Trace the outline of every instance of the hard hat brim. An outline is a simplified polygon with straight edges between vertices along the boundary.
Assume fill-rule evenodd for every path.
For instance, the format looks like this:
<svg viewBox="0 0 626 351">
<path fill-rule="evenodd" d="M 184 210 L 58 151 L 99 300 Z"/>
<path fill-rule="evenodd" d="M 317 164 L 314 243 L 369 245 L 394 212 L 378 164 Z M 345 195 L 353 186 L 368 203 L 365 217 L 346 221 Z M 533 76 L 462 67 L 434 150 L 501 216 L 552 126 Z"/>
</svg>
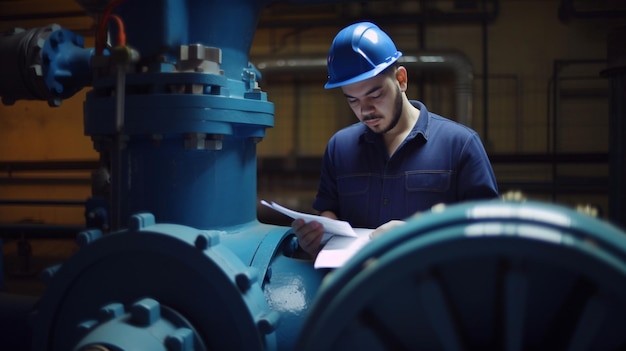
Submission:
<svg viewBox="0 0 626 351">
<path fill-rule="evenodd" d="M 390 57 L 388 61 L 382 64 L 380 64 L 373 69 L 369 71 L 360 74 L 354 77 L 347 79 L 336 81 L 331 82 L 329 78 L 328 82 L 324 86 L 325 89 L 330 89 L 347 85 L 359 82 L 376 76 L 394 63 L 402 56 L 402 52 L 397 51 L 394 55 Z"/>
</svg>

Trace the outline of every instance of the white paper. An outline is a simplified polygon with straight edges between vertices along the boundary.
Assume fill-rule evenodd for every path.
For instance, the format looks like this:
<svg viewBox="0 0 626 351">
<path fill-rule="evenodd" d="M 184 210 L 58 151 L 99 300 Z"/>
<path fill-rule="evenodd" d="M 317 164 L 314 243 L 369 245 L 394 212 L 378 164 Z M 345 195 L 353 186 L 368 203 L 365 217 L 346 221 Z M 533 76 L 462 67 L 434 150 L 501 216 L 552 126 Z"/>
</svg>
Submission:
<svg viewBox="0 0 626 351">
<path fill-rule="evenodd" d="M 269 203 L 265 200 L 261 200 L 262 205 L 263 204 L 294 219 L 302 218 L 307 224 L 312 221 L 316 221 L 323 225 L 325 232 L 333 236 L 357 237 L 357 235 L 349 223 L 344 221 L 337 220 L 322 216 L 303 213 L 286 208 L 274 202 Z M 322 241 L 324 241 L 328 238 L 326 236 Z"/>
<path fill-rule="evenodd" d="M 343 265 L 357 252 L 366 244 L 370 241 L 370 234 L 374 229 L 356 228 L 352 228 L 348 222 L 333 219 L 326 217 L 298 212 L 284 207 L 274 202 L 269 203 L 265 200 L 261 200 L 262 204 L 286 215 L 294 219 L 301 218 L 307 223 L 315 220 L 324 226 L 325 232 L 322 240 L 323 248 L 318 254 L 314 264 L 314 268 L 336 268 Z"/>
<path fill-rule="evenodd" d="M 320 252 L 319 252 L 314 264 L 314 268 L 336 268 L 342 266 L 351 258 L 365 245 L 370 241 L 370 234 L 374 229 L 355 228 L 354 231 L 357 233 L 357 237 L 333 236 L 329 240 Z"/>
</svg>

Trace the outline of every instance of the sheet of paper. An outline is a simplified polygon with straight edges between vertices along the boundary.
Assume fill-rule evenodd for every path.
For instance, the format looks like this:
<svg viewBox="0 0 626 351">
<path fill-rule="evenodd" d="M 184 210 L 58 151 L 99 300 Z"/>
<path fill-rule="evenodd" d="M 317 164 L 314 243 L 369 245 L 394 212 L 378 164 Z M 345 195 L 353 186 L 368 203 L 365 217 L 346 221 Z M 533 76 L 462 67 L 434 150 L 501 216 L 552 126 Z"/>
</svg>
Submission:
<svg viewBox="0 0 626 351">
<path fill-rule="evenodd" d="M 318 255 L 313 266 L 316 268 L 336 268 L 342 266 L 351 258 L 365 245 L 371 240 L 369 236 L 373 229 L 355 228 L 354 230 L 358 236 L 356 237 L 334 236 L 330 238 Z"/>
<path fill-rule="evenodd" d="M 303 213 L 286 208 L 274 202 L 269 203 L 265 200 L 261 200 L 262 204 L 286 215 L 294 219 L 301 218 L 307 223 L 313 221 L 317 221 L 323 225 L 326 233 L 331 234 L 322 240 L 327 240 L 329 236 L 336 236 L 357 237 L 357 235 L 349 223 L 344 221 L 336 220 L 322 216 Z"/>
</svg>

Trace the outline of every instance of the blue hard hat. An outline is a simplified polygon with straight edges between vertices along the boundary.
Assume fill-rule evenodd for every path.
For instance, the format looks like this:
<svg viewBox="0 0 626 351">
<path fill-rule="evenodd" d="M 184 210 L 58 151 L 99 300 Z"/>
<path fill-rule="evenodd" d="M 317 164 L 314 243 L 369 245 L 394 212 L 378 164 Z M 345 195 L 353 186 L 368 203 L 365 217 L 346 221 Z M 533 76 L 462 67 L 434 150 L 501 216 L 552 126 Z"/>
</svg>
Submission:
<svg viewBox="0 0 626 351">
<path fill-rule="evenodd" d="M 358 82 L 375 76 L 391 65 L 401 57 L 402 53 L 396 49 L 395 45 L 391 38 L 376 25 L 369 22 L 359 22 L 351 25 L 341 30 L 336 36 L 330 48 L 327 60 L 328 74 L 328 81 L 324 87 L 328 89 Z"/>
</svg>

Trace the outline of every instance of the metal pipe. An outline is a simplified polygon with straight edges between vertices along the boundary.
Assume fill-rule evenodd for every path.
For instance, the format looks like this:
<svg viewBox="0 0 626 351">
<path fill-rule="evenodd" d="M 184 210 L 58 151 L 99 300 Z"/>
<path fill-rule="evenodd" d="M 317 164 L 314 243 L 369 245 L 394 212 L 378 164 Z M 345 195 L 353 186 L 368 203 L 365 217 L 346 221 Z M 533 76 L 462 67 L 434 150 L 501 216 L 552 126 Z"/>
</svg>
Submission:
<svg viewBox="0 0 626 351">
<path fill-rule="evenodd" d="M 432 51 L 428 50 L 415 53 L 405 53 L 398 61 L 409 69 L 423 70 L 430 69 L 442 69 L 451 71 L 455 74 L 456 108 L 455 120 L 463 124 L 471 126 L 473 90 L 473 68 L 468 58 L 460 51 Z M 254 60 L 257 67 L 264 74 L 306 73 L 311 72 L 318 73 L 322 76 L 326 74 L 326 57 L 311 57 L 295 56 L 277 59 L 273 57 L 258 57 Z"/>
<path fill-rule="evenodd" d="M 486 20 L 482 22 L 482 45 L 483 50 L 482 65 L 484 79 L 483 80 L 483 127 L 482 136 L 486 144 L 489 144 L 489 127 L 488 129 L 489 121 L 489 81 L 488 48 L 488 23 Z"/>
<path fill-rule="evenodd" d="M 96 150 L 110 159 L 112 213 L 121 220 L 111 226 L 113 230 L 124 228 L 123 221 L 138 212 L 149 211 L 162 222 L 177 223 L 203 229 L 246 223 L 256 219 L 256 143 L 265 136 L 265 129 L 273 126 L 273 106 L 256 84 L 256 73 L 248 67 L 248 55 L 260 12 L 266 1 L 237 0 L 224 7 L 219 1 L 192 0 L 186 1 L 164 0 L 158 2 L 126 1 L 115 8 L 114 13 L 125 20 L 125 31 L 130 45 L 142 59 L 126 73 L 123 128 L 124 149 L 115 146 L 115 137 L 119 133 L 116 122 L 115 77 L 104 73 L 95 79 L 93 90 L 87 93 L 85 104 L 85 134 L 91 136 Z"/>
<path fill-rule="evenodd" d="M 619 8 L 616 6 L 619 1 L 607 2 L 598 2 L 600 5 L 595 4 L 591 9 L 577 9 L 575 5 L 578 1 L 570 0 L 561 0 L 559 5 L 558 16 L 561 21 L 566 23 L 571 19 L 618 19 L 626 16 L 626 7 Z M 604 8 L 600 7 L 603 3 L 608 5 Z"/>
<path fill-rule="evenodd" d="M 48 239 L 63 239 L 68 238 L 75 239 L 78 233 L 87 230 L 85 226 L 74 225 L 52 224 L 20 223 L 0 223 L 0 232 L 4 238 L 18 238 L 26 236 L 29 239 L 41 238 Z"/>
<path fill-rule="evenodd" d="M 438 9 L 426 10 L 410 12 L 404 12 L 398 11 L 373 14 L 374 13 L 360 13 L 351 14 L 351 11 L 344 11 L 334 8 L 333 12 L 329 12 L 320 14 L 314 18 L 302 20 L 303 16 L 293 16 L 290 18 L 286 16 L 280 15 L 273 17 L 270 15 L 261 17 L 257 28 L 300 28 L 314 26 L 318 27 L 323 26 L 328 26 L 341 27 L 360 18 L 368 17 L 373 21 L 380 25 L 388 26 L 395 25 L 403 25 L 419 23 L 435 24 L 450 23 L 470 23 L 479 24 L 484 22 L 493 23 L 499 14 L 499 0 L 483 0 L 483 8 L 475 11 L 462 10 L 458 11 L 449 11 Z M 305 5 L 308 3 L 313 3 L 320 4 L 318 0 L 295 0 L 291 2 L 301 5 Z M 356 0 L 344 0 L 343 3 L 356 2 Z M 304 8 L 310 15 L 310 9 Z M 392 5 L 388 9 L 395 9 Z M 420 8 L 424 8 L 423 4 Z M 434 1 L 427 1 L 435 3 Z"/>
<path fill-rule="evenodd" d="M 626 90 L 626 25 L 614 29 L 608 34 L 607 57 L 608 68 L 602 74 L 610 79 L 609 154 L 609 187 L 610 191 L 609 200 L 609 219 L 622 228 L 626 227 L 626 146 L 625 138 L 626 132 L 626 103 L 624 98 Z"/>
<path fill-rule="evenodd" d="M 83 200 L 32 200 L 10 199 L 0 199 L 0 205 L 19 206 L 72 206 L 84 206 L 86 202 Z"/>
<path fill-rule="evenodd" d="M 0 37 L 0 74 L 3 78 L 0 82 L 0 95 L 4 104 L 9 105 L 20 99 L 39 100 L 47 100 L 50 106 L 59 106 L 62 99 L 71 97 L 82 88 L 89 85 L 91 81 L 90 61 L 92 54 L 92 50 L 83 48 L 84 43 L 83 38 L 54 24 L 43 27 L 27 30 L 15 28 L 9 33 Z"/>
<path fill-rule="evenodd" d="M 56 171 L 91 170 L 97 169 L 99 164 L 97 160 L 74 160 L 58 161 L 43 160 L 39 161 L 0 161 L 0 172 L 6 172 L 10 174 L 15 172 L 26 171 Z"/>
</svg>

